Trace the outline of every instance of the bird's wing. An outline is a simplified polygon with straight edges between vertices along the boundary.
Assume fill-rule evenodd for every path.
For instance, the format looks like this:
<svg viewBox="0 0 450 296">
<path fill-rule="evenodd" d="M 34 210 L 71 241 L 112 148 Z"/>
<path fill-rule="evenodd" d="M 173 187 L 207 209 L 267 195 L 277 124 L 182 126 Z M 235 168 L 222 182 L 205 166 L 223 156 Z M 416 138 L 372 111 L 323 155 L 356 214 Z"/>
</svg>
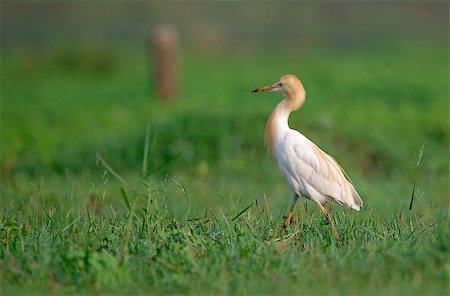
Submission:
<svg viewBox="0 0 450 296">
<path fill-rule="evenodd" d="M 362 205 L 362 201 L 358 194 L 349 180 L 347 180 L 345 172 L 334 159 L 323 151 L 312 142 L 297 131 L 291 130 L 286 136 L 285 141 L 284 154 L 281 158 L 285 166 L 293 177 L 300 183 L 304 180 L 317 191 L 323 195 L 332 198 L 341 204 L 344 204 L 354 209 L 359 210 Z"/>
</svg>

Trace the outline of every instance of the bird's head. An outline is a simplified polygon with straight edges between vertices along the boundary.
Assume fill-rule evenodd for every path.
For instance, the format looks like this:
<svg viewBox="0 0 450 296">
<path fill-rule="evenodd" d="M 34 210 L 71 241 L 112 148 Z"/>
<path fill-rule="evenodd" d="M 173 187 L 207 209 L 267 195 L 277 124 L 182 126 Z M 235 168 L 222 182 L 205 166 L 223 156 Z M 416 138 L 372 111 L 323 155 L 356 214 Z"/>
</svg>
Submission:
<svg viewBox="0 0 450 296">
<path fill-rule="evenodd" d="M 286 74 L 288 75 L 283 75 L 277 82 L 271 85 L 258 88 L 252 91 L 253 92 L 280 92 L 288 96 L 292 94 L 298 93 L 302 93 L 306 96 L 306 93 L 302 84 L 299 79 L 295 76 L 290 74 Z"/>
</svg>

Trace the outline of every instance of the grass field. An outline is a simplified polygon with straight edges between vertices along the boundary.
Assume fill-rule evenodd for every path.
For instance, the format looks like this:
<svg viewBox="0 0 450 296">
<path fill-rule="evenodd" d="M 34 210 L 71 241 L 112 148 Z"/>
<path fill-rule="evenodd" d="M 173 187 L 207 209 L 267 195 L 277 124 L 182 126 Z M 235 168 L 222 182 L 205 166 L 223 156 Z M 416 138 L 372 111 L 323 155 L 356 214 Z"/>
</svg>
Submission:
<svg viewBox="0 0 450 296">
<path fill-rule="evenodd" d="M 448 294 L 450 273 L 448 204 L 449 194 L 448 47 L 407 44 L 373 49 L 296 51 L 242 52 L 226 55 L 187 52 L 183 54 L 182 95 L 176 104 L 162 104 L 155 100 L 148 61 L 144 50 L 118 49 L 112 52 L 97 48 L 60 48 L 39 52 L 26 49 L 2 52 L 0 264 L 2 294 L 146 293 L 245 294 Z M 279 242 L 272 239 L 288 210 L 290 193 L 275 163 L 266 152 L 263 142 L 264 124 L 272 109 L 281 98 L 275 94 L 250 94 L 251 89 L 276 81 L 284 73 L 298 74 L 309 94 L 305 106 L 291 116 L 290 125 L 302 132 L 339 161 L 353 180 L 364 201 L 364 207 L 360 213 L 332 205 L 333 216 L 344 243 L 336 244 L 326 220 L 314 204 L 303 200 L 297 204 L 294 221 Z M 408 210 L 414 186 L 414 208 Z M 424 154 L 417 165 L 422 145 Z"/>
</svg>

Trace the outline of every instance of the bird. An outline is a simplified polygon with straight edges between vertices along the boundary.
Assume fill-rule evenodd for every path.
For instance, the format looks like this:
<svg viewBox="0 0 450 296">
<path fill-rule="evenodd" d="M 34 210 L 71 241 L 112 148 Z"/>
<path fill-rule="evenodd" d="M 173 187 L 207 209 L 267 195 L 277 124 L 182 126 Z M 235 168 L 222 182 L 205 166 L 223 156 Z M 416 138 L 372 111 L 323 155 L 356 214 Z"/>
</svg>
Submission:
<svg viewBox="0 0 450 296">
<path fill-rule="evenodd" d="M 283 94 L 285 98 L 279 102 L 268 119 L 265 129 L 265 143 L 269 152 L 277 162 L 282 173 L 292 192 L 292 199 L 290 210 L 280 231 L 286 229 L 291 222 L 293 211 L 300 196 L 316 203 L 328 221 L 337 241 L 342 241 L 333 223 L 331 215 L 323 205 L 333 201 L 359 211 L 364 203 L 346 173 L 334 158 L 326 153 L 310 140 L 298 131 L 290 128 L 288 122 L 291 112 L 298 110 L 305 102 L 307 94 L 302 83 L 295 75 L 285 74 L 274 84 L 267 86 L 259 87 L 251 92 L 278 92 Z"/>
</svg>

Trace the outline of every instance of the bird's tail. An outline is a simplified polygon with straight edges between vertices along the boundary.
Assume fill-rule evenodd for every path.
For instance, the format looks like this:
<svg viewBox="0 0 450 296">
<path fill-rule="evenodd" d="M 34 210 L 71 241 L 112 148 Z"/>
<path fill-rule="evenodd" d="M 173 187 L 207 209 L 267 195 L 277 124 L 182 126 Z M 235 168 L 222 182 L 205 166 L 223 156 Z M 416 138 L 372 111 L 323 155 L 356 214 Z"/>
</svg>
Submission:
<svg viewBox="0 0 450 296">
<path fill-rule="evenodd" d="M 359 211 L 362 206 L 363 206 L 363 202 L 359 195 L 352 184 L 353 183 L 347 182 L 347 184 L 349 187 L 350 191 L 352 195 L 352 199 L 349 204 L 350 207 L 358 211 Z"/>
</svg>

